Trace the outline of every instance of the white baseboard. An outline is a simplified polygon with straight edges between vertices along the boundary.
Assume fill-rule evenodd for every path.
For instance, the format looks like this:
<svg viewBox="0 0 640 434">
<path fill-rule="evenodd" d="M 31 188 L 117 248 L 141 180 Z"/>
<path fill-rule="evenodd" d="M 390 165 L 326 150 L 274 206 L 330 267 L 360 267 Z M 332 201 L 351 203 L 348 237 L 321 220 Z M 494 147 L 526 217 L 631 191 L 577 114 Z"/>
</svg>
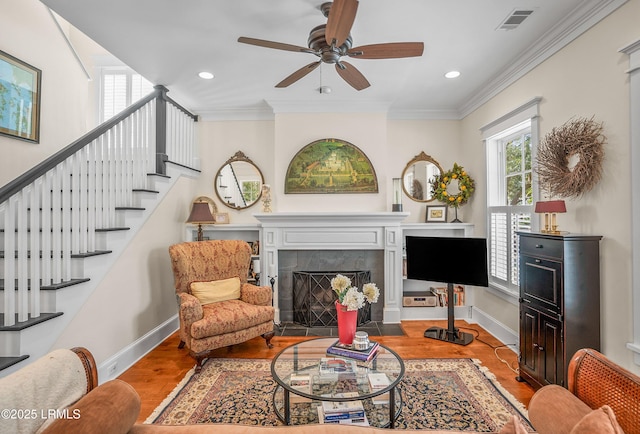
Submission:
<svg viewBox="0 0 640 434">
<path fill-rule="evenodd" d="M 475 323 L 479 325 L 488 332 L 505 345 L 508 345 L 510 349 L 516 353 L 519 351 L 519 337 L 518 332 L 514 331 L 488 314 L 477 307 L 473 307 L 471 318 L 467 319 L 468 322 Z"/>
<path fill-rule="evenodd" d="M 114 355 L 98 366 L 98 379 L 100 384 L 115 378 L 124 372 L 172 334 L 179 328 L 179 322 L 178 315 L 176 314 L 155 328 Z"/>
</svg>

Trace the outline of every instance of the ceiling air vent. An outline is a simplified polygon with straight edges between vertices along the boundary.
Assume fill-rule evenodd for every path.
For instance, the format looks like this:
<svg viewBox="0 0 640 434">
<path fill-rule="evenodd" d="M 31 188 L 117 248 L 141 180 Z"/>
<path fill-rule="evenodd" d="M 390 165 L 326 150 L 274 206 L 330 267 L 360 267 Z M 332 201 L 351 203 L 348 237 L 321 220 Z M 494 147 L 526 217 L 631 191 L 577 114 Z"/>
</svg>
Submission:
<svg viewBox="0 0 640 434">
<path fill-rule="evenodd" d="M 531 10 L 521 10 L 517 9 L 512 11 L 502 23 L 498 26 L 498 30 L 512 30 L 516 28 L 528 17 L 535 11 Z"/>
</svg>

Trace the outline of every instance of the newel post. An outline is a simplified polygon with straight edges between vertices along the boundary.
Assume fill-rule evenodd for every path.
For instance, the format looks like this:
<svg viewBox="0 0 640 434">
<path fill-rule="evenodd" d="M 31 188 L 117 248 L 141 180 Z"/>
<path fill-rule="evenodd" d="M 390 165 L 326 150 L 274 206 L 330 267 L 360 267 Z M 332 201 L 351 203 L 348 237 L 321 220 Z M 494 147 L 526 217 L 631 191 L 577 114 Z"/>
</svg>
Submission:
<svg viewBox="0 0 640 434">
<path fill-rule="evenodd" d="M 153 88 L 161 91 L 156 101 L 156 149 L 156 173 L 161 174 L 166 174 L 165 163 L 168 159 L 167 150 L 167 95 L 168 89 L 161 85 L 157 85 Z"/>
</svg>

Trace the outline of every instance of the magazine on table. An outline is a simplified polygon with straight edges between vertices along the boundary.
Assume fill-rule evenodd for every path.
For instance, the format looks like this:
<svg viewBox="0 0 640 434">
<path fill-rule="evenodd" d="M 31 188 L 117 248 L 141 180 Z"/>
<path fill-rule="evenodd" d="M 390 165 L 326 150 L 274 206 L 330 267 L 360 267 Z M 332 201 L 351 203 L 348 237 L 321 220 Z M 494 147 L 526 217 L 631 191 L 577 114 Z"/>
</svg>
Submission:
<svg viewBox="0 0 640 434">
<path fill-rule="evenodd" d="M 326 419 L 322 406 L 317 406 L 318 417 L 319 423 L 324 424 L 346 424 L 364 426 L 370 426 L 365 413 L 362 417 L 358 417 L 343 419 Z"/>
<path fill-rule="evenodd" d="M 355 361 L 342 358 L 332 357 L 324 357 L 320 359 L 319 369 L 319 373 L 322 377 L 322 375 L 354 375 L 358 372 L 357 365 Z"/>
</svg>

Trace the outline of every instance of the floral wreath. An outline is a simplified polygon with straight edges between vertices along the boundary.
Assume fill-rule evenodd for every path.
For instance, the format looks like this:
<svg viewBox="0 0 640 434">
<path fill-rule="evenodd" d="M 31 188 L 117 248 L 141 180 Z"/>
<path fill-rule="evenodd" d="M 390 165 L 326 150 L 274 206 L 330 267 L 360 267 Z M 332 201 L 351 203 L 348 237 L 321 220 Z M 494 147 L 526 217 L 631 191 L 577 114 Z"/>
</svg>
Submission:
<svg viewBox="0 0 640 434">
<path fill-rule="evenodd" d="M 474 192 L 475 182 L 466 172 L 463 167 L 455 163 L 452 169 L 434 178 L 430 183 L 432 196 L 441 202 L 445 203 L 449 206 L 457 208 L 468 201 Z M 452 180 L 457 180 L 459 192 L 456 194 L 450 194 L 447 189 Z"/>
</svg>

